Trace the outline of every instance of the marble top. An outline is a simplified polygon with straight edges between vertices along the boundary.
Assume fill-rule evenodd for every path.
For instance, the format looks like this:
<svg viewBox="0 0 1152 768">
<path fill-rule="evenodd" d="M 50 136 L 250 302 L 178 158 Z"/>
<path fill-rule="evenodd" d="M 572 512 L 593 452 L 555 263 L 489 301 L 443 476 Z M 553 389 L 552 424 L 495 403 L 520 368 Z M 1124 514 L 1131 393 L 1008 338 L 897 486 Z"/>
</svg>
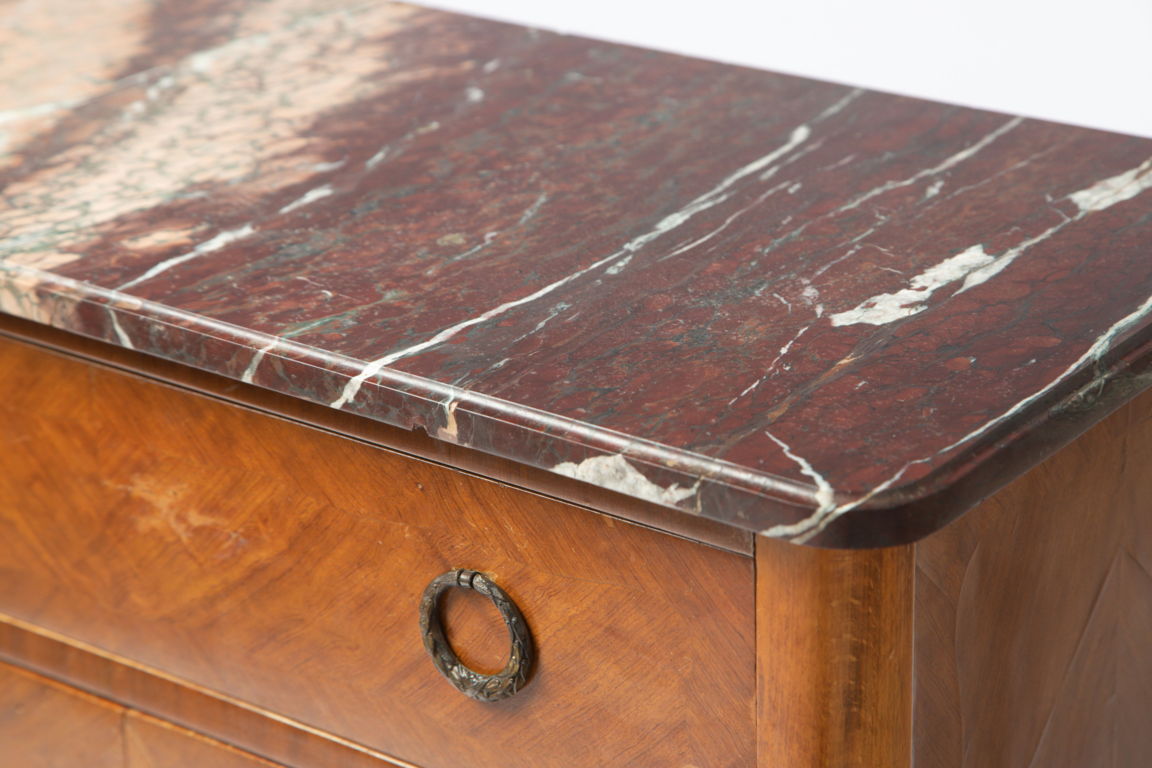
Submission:
<svg viewBox="0 0 1152 768">
<path fill-rule="evenodd" d="M 816 545 L 864 546 L 910 541 L 940 526 L 1147 385 L 1152 301 L 1152 142 L 608 44 L 399 4 L 309 0 L 200 4 L 120 0 L 70 4 L 66 14 L 48 4 L 0 4 L 0 311 L 459 443 L 745 529 Z"/>
</svg>

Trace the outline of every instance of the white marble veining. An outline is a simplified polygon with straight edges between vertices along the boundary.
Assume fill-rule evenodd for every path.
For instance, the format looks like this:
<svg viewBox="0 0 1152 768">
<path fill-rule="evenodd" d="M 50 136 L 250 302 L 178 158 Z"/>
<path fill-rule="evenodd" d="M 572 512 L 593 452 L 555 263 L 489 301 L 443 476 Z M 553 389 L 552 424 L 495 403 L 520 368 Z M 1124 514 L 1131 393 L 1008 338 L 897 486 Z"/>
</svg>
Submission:
<svg viewBox="0 0 1152 768">
<path fill-rule="evenodd" d="M 275 348 L 279 343 L 281 339 L 274 339 L 257 349 L 241 377 L 242 382 L 251 384 L 257 370 L 267 354 Z"/>
<path fill-rule="evenodd" d="M 984 252 L 983 245 L 977 244 L 929 268 L 911 279 L 909 286 L 894 293 L 886 293 L 868 298 L 853 309 L 830 315 L 831 325 L 836 326 L 859 324 L 883 325 L 924 311 L 932 294 L 941 288 L 966 278 L 975 271 L 993 262 L 993 257 Z"/>
<path fill-rule="evenodd" d="M 1104 210 L 1116 204 L 1130 199 L 1148 189 L 1152 189 L 1152 157 L 1138 167 L 1098 182 L 1090 187 L 1071 194 L 1069 198 L 1080 207 L 1081 214 Z"/>
<path fill-rule="evenodd" d="M 305 194 L 279 209 L 279 214 L 285 214 L 301 208 L 326 197 L 333 195 L 335 191 L 331 185 L 327 184 L 308 190 Z"/>
<path fill-rule="evenodd" d="M 998 255 L 987 254 L 982 244 L 976 244 L 915 276 L 905 289 L 868 298 L 852 309 L 830 315 L 832 326 L 859 324 L 883 325 L 921 312 L 928 307 L 927 302 L 937 290 L 958 281 L 963 281 L 956 293 L 962 293 L 989 280 L 999 274 L 1029 248 L 1050 238 L 1062 230 L 1089 215 L 1130 199 L 1152 187 L 1152 157 L 1138 167 L 1100 181 L 1085 189 L 1071 193 L 1066 197 L 1079 207 L 1079 213 L 1072 217 L 1065 216 L 1061 221 Z"/>
<path fill-rule="evenodd" d="M 792 130 L 787 141 L 779 147 L 725 177 L 720 183 L 679 210 L 662 218 L 653 229 L 628 241 L 618 250 L 525 296 L 498 305 L 481 314 L 443 329 L 425 341 L 392 352 L 366 364 L 360 373 L 348 381 L 339 397 L 330 404 L 332 408 L 342 408 L 356 396 L 365 381 L 377 375 L 387 366 L 397 361 L 441 344 L 467 329 L 501 315 L 517 307 L 534 302 L 584 275 L 604 267 L 607 275 L 616 275 L 628 264 L 634 253 L 662 235 L 682 225 L 698 213 L 722 202 L 729 196 L 725 192 L 737 182 L 764 169 L 808 139 L 812 130 L 805 124 Z"/>
<path fill-rule="evenodd" d="M 1152 187 L 1152 157 L 1138 167 L 1115 176 L 1104 179 L 1082 190 L 1071 193 L 1066 197 L 1079 207 L 1079 212 L 1074 217 L 1064 217 L 1062 221 L 1006 251 L 991 262 L 968 275 L 958 294 L 981 284 L 1000 273 L 1031 247 L 1052 237 L 1067 227 L 1076 223 L 1088 216 L 1130 199 Z"/>
<path fill-rule="evenodd" d="M 221 232 L 198 245 L 190 251 L 175 257 L 167 259 L 153 266 L 139 276 L 120 285 L 119 290 L 124 290 L 156 277 L 172 268 L 210 252 L 217 251 L 234 242 L 250 236 L 255 232 L 255 228 L 249 223 L 237 228 Z"/>
</svg>

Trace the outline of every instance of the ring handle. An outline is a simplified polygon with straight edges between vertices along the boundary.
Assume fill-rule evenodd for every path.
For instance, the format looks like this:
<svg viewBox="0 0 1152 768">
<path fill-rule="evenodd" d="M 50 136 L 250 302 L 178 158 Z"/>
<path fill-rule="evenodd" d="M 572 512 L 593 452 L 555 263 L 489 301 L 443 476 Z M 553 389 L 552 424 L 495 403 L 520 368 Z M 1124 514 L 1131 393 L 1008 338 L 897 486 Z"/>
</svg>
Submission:
<svg viewBox="0 0 1152 768">
<path fill-rule="evenodd" d="M 420 626 L 424 645 L 438 670 L 459 690 L 468 696 L 479 701 L 492 702 L 508 698 L 515 694 L 526 684 L 535 660 L 535 653 L 529 628 L 520 610 L 504 590 L 483 574 L 475 571 L 461 569 L 445 573 L 432 580 L 424 591 L 420 606 Z M 501 672 L 493 675 L 482 674 L 467 667 L 458 657 L 448 641 L 444 632 L 441 614 L 441 599 L 444 592 L 453 587 L 472 589 L 489 598 L 496 606 L 509 631 L 511 648 L 507 664 Z"/>
</svg>

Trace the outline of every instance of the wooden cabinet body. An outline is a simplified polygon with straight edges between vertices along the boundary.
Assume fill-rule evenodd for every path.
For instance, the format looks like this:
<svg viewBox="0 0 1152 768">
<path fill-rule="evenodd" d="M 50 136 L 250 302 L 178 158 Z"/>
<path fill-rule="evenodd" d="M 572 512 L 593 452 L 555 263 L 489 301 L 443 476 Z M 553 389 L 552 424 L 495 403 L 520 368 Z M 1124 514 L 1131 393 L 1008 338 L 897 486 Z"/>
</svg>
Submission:
<svg viewBox="0 0 1152 768">
<path fill-rule="evenodd" d="M 381 0 L 98 0 L 0 3 L 0 665 L 0 765 L 248 765 L 452 768 L 1147 768 L 1152 762 L 1152 192 L 1152 141 L 715 63 Z M 465 696 L 505 663 L 514 667 L 534 648 L 526 687 L 487 703 Z M 426 586 L 455 572 L 442 606 L 421 613 Z M 496 601 L 455 587 L 494 584 Z"/>
<path fill-rule="evenodd" d="M 1151 400 L 1138 399 L 954 525 L 915 545 L 874 550 L 824 550 L 758 538 L 753 552 L 734 551 L 644 526 L 244 406 L 236 385 L 203 377 L 160 383 L 167 369 L 141 361 L 146 377 L 112 369 L 136 357 L 43 331 L 38 344 L 73 345 L 67 354 L 13 339 L 1 341 L 5 469 L 0 482 L 0 658 L 253 754 L 283 764 L 541 765 L 864 766 L 1086 765 L 1102 754 L 1116 754 L 1116 765 L 1136 765 L 1152 748 L 1136 714 L 1152 706 L 1145 641 L 1150 629 L 1148 475 L 1142 468 L 1152 456 Z M 467 699 L 438 674 L 420 644 L 416 610 L 423 585 L 441 572 L 462 566 L 481 570 L 502 583 L 523 610 L 541 653 L 528 687 L 508 701 L 486 704 Z M 463 659 L 482 670 L 501 666 L 507 637 L 488 602 L 462 592 L 445 605 L 446 624 Z M 47 724 L 21 730 L 33 743 Z"/>
</svg>

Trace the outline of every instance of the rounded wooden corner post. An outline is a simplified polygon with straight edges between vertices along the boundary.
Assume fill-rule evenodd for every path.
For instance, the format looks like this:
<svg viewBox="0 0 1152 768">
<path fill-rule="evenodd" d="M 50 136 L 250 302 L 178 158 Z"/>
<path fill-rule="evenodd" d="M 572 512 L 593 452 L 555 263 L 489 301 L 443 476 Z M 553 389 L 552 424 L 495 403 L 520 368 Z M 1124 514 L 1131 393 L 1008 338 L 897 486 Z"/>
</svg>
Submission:
<svg viewBox="0 0 1152 768">
<path fill-rule="evenodd" d="M 867 550 L 818 549 L 760 537 L 756 541 L 757 751 L 759 768 L 906 768 L 911 765 L 913 601 L 913 548 L 909 546 Z"/>
</svg>

